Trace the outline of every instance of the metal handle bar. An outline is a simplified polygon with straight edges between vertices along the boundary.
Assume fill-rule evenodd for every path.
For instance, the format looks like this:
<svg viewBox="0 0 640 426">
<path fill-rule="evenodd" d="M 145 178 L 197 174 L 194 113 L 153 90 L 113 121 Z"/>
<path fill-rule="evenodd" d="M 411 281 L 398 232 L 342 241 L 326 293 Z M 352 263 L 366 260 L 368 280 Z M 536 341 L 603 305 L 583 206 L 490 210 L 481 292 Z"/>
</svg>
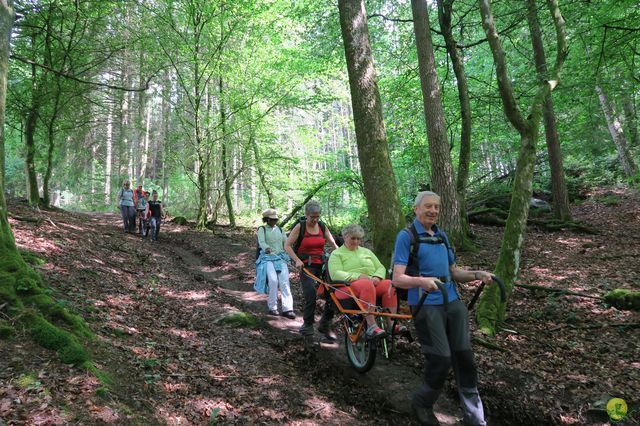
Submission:
<svg viewBox="0 0 640 426">
<path fill-rule="evenodd" d="M 504 284 L 502 280 L 496 275 L 492 274 L 492 280 L 498 284 L 500 292 L 501 303 L 506 303 L 506 292 Z M 472 299 L 469 303 L 467 307 L 469 311 L 472 309 L 484 288 L 485 288 L 485 282 L 482 283 L 474 295 Z"/>
<path fill-rule="evenodd" d="M 442 294 L 443 300 L 443 304 L 445 312 L 447 311 L 449 301 L 448 297 L 448 293 L 444 284 L 439 280 L 434 280 L 434 282 Z M 422 307 L 424 302 L 429 294 L 428 292 L 424 292 L 424 293 L 421 297 L 415 310 L 413 313 L 413 317 L 416 317 Z"/>
</svg>

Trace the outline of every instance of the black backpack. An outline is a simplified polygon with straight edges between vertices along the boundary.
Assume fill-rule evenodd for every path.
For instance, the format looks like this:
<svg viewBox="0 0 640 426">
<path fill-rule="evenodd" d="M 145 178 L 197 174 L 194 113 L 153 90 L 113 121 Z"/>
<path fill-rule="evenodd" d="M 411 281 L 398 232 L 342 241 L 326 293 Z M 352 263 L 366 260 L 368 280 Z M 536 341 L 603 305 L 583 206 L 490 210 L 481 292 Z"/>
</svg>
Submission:
<svg viewBox="0 0 640 426">
<path fill-rule="evenodd" d="M 303 216 L 296 221 L 291 228 L 292 230 L 298 224 L 300 224 L 299 234 L 295 243 L 292 248 L 295 253 L 298 254 L 298 251 L 304 237 L 306 229 L 306 218 L 307 217 Z M 326 224 L 319 220 L 319 224 L 323 238 L 326 233 Z M 300 255 L 297 256 L 300 257 Z"/>
<path fill-rule="evenodd" d="M 410 276 L 420 276 L 419 267 L 419 262 L 418 255 L 420 244 L 444 244 L 448 251 L 452 249 L 445 233 L 441 231 L 441 235 L 437 236 L 420 236 L 417 231 L 414 224 L 412 223 L 400 232 L 407 232 L 410 237 L 410 250 L 409 259 L 405 273 Z M 390 264 L 391 266 L 389 271 L 390 277 L 392 277 L 393 267 L 393 253 Z"/>
<path fill-rule="evenodd" d="M 258 234 L 261 228 L 262 229 L 263 229 L 266 234 L 266 230 L 264 225 L 261 225 L 258 229 L 256 236 L 256 261 L 260 255 L 261 249 L 260 244 L 259 246 Z M 278 227 L 281 233 L 285 234 L 284 233 L 281 228 Z"/>
</svg>

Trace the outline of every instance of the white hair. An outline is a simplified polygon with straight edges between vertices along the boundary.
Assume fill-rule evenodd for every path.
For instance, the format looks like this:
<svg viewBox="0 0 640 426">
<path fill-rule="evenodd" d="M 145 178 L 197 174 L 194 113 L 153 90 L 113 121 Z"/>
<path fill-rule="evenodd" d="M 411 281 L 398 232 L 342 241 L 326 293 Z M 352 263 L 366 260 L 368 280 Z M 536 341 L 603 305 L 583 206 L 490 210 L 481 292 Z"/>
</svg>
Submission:
<svg viewBox="0 0 640 426">
<path fill-rule="evenodd" d="M 437 193 L 430 191 L 422 191 L 417 194 L 417 195 L 415 199 L 414 206 L 415 207 L 419 206 L 423 199 L 423 198 L 428 196 L 437 198 L 439 202 L 440 201 L 440 197 Z"/>
<path fill-rule="evenodd" d="M 342 237 L 345 238 L 350 235 L 353 235 L 361 238 L 364 237 L 364 231 L 362 227 L 360 225 L 356 224 L 348 224 L 342 231 Z"/>
</svg>

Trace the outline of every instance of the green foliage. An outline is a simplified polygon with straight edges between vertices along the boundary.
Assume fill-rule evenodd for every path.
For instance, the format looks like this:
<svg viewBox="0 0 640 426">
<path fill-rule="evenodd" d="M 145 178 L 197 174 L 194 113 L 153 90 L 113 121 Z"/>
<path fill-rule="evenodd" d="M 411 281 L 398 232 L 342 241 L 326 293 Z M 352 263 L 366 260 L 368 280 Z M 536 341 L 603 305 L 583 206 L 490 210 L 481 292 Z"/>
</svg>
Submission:
<svg viewBox="0 0 640 426">
<path fill-rule="evenodd" d="M 220 321 L 221 323 L 237 328 L 254 328 L 258 326 L 259 320 L 253 315 L 249 313 L 241 312 L 237 312 L 230 315 L 223 317 Z"/>
<path fill-rule="evenodd" d="M 217 407 L 212 410 L 209 417 L 209 425 L 212 426 L 217 425 L 218 423 L 218 419 L 217 417 L 221 410 L 219 407 Z"/>
<path fill-rule="evenodd" d="M 619 309 L 629 310 L 640 311 L 640 292 L 631 290 L 623 289 L 616 289 L 605 294 L 604 299 L 606 303 Z"/>
</svg>

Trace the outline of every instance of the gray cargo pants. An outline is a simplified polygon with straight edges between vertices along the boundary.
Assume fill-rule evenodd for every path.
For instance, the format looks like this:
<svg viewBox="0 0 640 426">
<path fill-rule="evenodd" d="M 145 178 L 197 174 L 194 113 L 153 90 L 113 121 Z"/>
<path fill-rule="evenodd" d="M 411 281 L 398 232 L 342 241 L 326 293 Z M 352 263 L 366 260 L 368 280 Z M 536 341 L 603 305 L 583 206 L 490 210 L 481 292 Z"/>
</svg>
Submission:
<svg viewBox="0 0 640 426">
<path fill-rule="evenodd" d="M 430 409 L 436 401 L 442 389 L 450 367 L 454 369 L 460 400 L 464 414 L 464 423 L 471 425 L 486 425 L 482 404 L 477 387 L 477 370 L 473 353 L 471 349 L 468 320 L 468 312 L 463 302 L 459 299 L 449 303 L 446 313 L 443 305 L 424 305 L 415 317 L 414 322 L 425 359 L 425 382 L 415 393 L 413 397 L 414 403 Z"/>
</svg>

